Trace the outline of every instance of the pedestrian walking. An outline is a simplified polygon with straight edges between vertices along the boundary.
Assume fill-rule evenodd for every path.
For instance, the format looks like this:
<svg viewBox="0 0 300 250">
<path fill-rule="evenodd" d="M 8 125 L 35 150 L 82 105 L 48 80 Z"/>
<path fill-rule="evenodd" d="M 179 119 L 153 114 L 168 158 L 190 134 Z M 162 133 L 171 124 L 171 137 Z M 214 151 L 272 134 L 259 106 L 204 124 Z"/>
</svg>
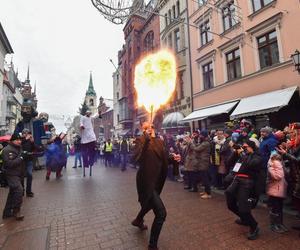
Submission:
<svg viewBox="0 0 300 250">
<path fill-rule="evenodd" d="M 153 126 L 146 122 L 143 125 L 143 135 L 136 139 L 136 144 L 133 156 L 133 161 L 139 163 L 139 168 L 136 179 L 138 198 L 141 208 L 135 220 L 132 221 L 132 225 L 137 227 L 141 230 L 145 230 L 148 228 L 144 223 L 144 216 L 151 210 L 153 210 L 155 217 L 152 225 L 148 249 L 150 250 L 158 249 L 157 245 L 160 233 L 167 214 L 166 209 L 160 197 L 160 194 L 163 188 L 167 176 L 169 156 L 162 140 L 156 137 Z M 178 161 L 180 161 L 180 155 L 172 155 L 172 157 Z"/>
<path fill-rule="evenodd" d="M 83 175 L 85 178 L 85 170 L 86 168 L 90 168 L 90 177 L 92 174 L 92 167 L 94 163 L 95 154 L 96 138 L 94 131 L 91 117 L 90 117 L 92 113 L 90 110 L 86 110 L 85 116 L 81 116 L 80 121 L 81 141 L 81 150 L 83 161 Z"/>
<path fill-rule="evenodd" d="M 76 134 L 74 142 L 74 147 L 75 159 L 73 168 L 77 168 L 77 163 L 79 162 L 79 166 L 78 167 L 80 168 L 82 167 L 81 150 L 81 138 L 78 134 L 77 136 Z"/>
<path fill-rule="evenodd" d="M 104 148 L 105 164 L 106 168 L 107 166 L 111 167 L 112 166 L 113 150 L 113 145 L 110 139 L 108 139 L 105 143 Z"/>
<path fill-rule="evenodd" d="M 22 153 L 21 145 L 22 139 L 19 134 L 13 134 L 8 145 L 4 148 L 2 153 L 3 163 L 3 167 L 8 185 L 9 191 L 2 217 L 4 219 L 11 217 L 15 217 L 17 221 L 18 220 L 23 220 L 24 216 L 20 213 L 23 197 L 22 199 L 23 194 L 22 179 L 24 176 L 24 156 L 26 156 L 26 153 Z"/>
</svg>

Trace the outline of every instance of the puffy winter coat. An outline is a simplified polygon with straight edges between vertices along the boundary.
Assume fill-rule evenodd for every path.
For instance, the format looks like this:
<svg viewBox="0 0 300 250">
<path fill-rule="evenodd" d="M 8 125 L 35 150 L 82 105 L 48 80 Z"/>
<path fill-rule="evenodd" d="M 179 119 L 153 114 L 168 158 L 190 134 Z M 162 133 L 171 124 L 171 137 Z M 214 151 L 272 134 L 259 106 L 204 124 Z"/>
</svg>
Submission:
<svg viewBox="0 0 300 250">
<path fill-rule="evenodd" d="M 287 183 L 285 179 L 283 166 L 281 162 L 277 160 L 272 160 L 274 161 L 269 160 L 268 164 L 268 168 L 267 187 L 267 194 L 270 196 L 285 198 L 286 197 L 287 187 Z"/>
<path fill-rule="evenodd" d="M 272 150 L 273 152 L 278 144 L 278 141 L 274 135 L 272 134 L 268 135 L 270 136 L 264 138 L 261 142 L 260 144 L 259 151 L 261 155 L 263 158 L 263 163 L 265 168 L 267 167 L 268 161 L 270 157 Z"/>
<path fill-rule="evenodd" d="M 188 145 L 186 161 L 185 162 L 185 167 L 187 171 L 199 171 L 208 170 L 210 163 L 210 158 L 211 146 L 209 141 L 206 140 L 199 144 L 192 143 Z"/>
</svg>

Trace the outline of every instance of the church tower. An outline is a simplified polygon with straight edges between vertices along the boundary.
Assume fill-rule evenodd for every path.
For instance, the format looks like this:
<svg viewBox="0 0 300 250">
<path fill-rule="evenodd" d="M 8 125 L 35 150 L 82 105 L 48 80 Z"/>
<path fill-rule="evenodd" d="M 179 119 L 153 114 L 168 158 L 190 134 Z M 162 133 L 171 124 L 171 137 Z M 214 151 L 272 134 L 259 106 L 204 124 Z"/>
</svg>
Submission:
<svg viewBox="0 0 300 250">
<path fill-rule="evenodd" d="M 85 98 L 85 102 L 86 104 L 92 112 L 93 115 L 97 113 L 98 113 L 97 108 L 97 97 L 96 93 L 94 89 L 92 77 L 92 73 L 90 71 L 90 77 L 88 89 L 86 92 Z"/>
</svg>

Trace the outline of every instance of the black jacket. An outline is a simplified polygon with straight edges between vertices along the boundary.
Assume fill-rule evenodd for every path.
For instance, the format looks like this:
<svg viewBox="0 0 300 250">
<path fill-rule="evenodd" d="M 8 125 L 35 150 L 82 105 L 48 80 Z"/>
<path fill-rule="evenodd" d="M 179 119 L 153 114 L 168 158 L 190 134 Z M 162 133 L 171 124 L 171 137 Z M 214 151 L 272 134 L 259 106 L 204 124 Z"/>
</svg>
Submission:
<svg viewBox="0 0 300 250">
<path fill-rule="evenodd" d="M 22 150 L 30 153 L 33 153 L 35 149 L 35 145 L 34 142 L 31 141 L 26 139 L 23 139 L 22 142 Z M 24 159 L 26 161 L 32 161 L 33 159 L 33 158 L 32 154 L 28 154 Z"/>
<path fill-rule="evenodd" d="M 21 155 L 22 149 L 21 151 L 21 146 L 18 146 L 11 143 L 9 143 L 3 150 L 2 154 L 3 162 L 3 168 L 6 174 L 7 175 L 16 176 L 20 176 L 20 177 L 24 175 L 24 161 L 22 157 L 21 159 Z"/>
<path fill-rule="evenodd" d="M 150 198 L 155 190 L 159 195 L 162 190 L 167 176 L 169 157 L 163 142 L 160 138 L 151 138 L 145 135 L 143 135 L 136 139 L 136 143 L 132 159 L 132 162 L 139 164 L 139 169 L 137 173 L 136 182 L 137 186 L 138 198 L 140 203 L 147 202 Z"/>
<path fill-rule="evenodd" d="M 263 159 L 261 155 L 257 152 L 252 153 L 254 154 L 244 155 L 238 155 L 238 154 L 234 152 L 228 160 L 227 164 L 231 166 L 234 166 L 237 162 L 241 162 L 241 166 L 238 172 L 238 174 L 245 174 L 249 176 L 254 182 L 254 188 L 252 192 L 254 198 L 255 197 L 259 197 L 259 196 L 264 190 L 265 185 L 266 181 L 266 175 L 265 170 L 263 166 Z"/>
</svg>

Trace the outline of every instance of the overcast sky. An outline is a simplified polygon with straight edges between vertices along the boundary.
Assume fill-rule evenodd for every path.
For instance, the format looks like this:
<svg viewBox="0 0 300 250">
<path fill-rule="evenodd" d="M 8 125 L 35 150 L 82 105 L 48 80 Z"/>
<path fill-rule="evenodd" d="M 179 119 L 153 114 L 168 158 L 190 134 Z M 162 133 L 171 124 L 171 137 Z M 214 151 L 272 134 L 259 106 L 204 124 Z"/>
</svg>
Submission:
<svg viewBox="0 0 300 250">
<path fill-rule="evenodd" d="M 79 107 L 82 102 L 89 83 L 89 72 L 92 70 L 94 86 L 98 97 L 113 98 L 112 74 L 115 69 L 108 59 L 112 58 L 117 65 L 117 53 L 123 43 L 123 37 L 122 26 L 115 25 L 104 19 L 102 15 L 95 9 L 90 0 L 0 0 L 0 20 L 14 51 L 13 60 L 16 69 L 18 68 L 20 80 L 25 80 L 28 62 L 30 66 L 31 85 L 37 84 L 38 112 L 46 112 L 50 114 L 69 115 L 76 115 Z"/>
</svg>

